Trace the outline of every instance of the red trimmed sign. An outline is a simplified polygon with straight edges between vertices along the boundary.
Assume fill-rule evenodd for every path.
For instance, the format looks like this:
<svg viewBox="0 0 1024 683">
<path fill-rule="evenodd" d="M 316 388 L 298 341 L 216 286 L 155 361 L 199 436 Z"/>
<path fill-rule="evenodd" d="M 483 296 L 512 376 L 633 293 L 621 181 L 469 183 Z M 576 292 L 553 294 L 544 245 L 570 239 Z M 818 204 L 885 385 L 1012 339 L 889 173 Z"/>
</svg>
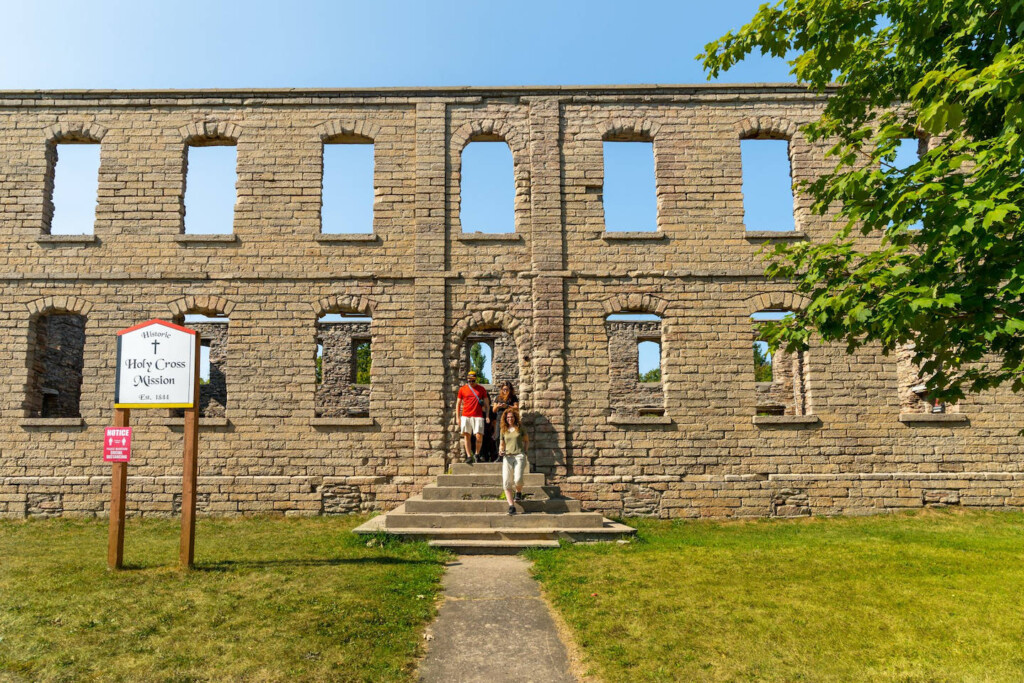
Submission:
<svg viewBox="0 0 1024 683">
<path fill-rule="evenodd" d="M 195 331 L 161 320 L 151 320 L 118 332 L 115 408 L 189 408 L 193 406 L 195 374 Z"/>
<path fill-rule="evenodd" d="M 132 429 L 129 425 L 125 427 L 106 427 L 104 437 L 103 461 L 107 462 L 130 462 L 131 448 Z"/>
</svg>

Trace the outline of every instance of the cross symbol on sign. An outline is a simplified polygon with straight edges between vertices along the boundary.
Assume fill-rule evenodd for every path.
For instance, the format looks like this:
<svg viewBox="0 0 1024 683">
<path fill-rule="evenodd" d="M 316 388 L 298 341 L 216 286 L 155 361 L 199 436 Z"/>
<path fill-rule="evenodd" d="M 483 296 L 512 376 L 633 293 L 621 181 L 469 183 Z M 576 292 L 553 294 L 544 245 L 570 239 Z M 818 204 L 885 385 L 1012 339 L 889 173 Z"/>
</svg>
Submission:
<svg viewBox="0 0 1024 683">
<path fill-rule="evenodd" d="M 157 352 L 157 347 L 159 343 L 159 341 L 158 340 L 154 340 L 152 343 L 154 348 L 154 354 L 158 353 Z"/>
</svg>

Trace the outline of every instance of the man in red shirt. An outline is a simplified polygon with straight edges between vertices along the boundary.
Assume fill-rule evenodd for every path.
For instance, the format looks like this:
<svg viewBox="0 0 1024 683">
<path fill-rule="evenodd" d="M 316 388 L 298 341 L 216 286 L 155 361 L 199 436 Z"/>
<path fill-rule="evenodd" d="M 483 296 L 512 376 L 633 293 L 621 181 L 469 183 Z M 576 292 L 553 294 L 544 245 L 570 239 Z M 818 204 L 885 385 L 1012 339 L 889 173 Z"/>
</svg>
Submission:
<svg viewBox="0 0 1024 683">
<path fill-rule="evenodd" d="M 490 408 L 490 398 L 485 388 L 477 383 L 476 373 L 472 370 L 468 374 L 468 384 L 461 386 L 457 395 L 456 412 L 460 417 L 460 426 L 464 441 L 464 446 L 468 463 L 478 458 L 483 441 L 484 425 L 489 422 Z"/>
</svg>

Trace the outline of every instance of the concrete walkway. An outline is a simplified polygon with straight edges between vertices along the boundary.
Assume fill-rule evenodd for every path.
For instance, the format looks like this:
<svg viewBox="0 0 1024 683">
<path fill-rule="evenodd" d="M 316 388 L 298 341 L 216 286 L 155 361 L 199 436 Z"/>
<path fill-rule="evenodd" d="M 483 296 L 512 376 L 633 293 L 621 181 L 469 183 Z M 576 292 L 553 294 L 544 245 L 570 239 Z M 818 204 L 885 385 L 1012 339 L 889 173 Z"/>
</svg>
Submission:
<svg viewBox="0 0 1024 683">
<path fill-rule="evenodd" d="M 562 683 L 574 682 L 566 649 L 559 638 L 555 624 L 546 604 L 540 597 L 539 587 L 528 571 L 529 562 L 517 556 L 462 555 L 448 565 L 444 581 L 444 599 L 437 619 L 428 629 L 427 653 L 419 668 L 420 680 L 426 683 L 484 681 L 499 683 L 504 681 Z"/>
</svg>

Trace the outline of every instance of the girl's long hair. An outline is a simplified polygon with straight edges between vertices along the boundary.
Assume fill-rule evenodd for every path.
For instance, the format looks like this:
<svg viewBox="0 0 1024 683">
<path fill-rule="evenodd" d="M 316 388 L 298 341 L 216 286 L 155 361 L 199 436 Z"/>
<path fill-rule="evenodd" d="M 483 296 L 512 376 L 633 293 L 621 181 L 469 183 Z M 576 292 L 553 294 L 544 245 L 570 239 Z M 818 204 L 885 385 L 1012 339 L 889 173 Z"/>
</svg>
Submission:
<svg viewBox="0 0 1024 683">
<path fill-rule="evenodd" d="M 509 415 L 513 420 L 514 424 L 512 428 L 522 431 L 521 426 L 521 419 L 519 411 L 517 408 L 509 408 L 503 414 L 500 427 L 503 434 L 510 430 L 508 423 Z"/>
<path fill-rule="evenodd" d="M 516 394 L 515 389 L 511 381 L 506 381 L 502 383 L 499 393 L 499 400 L 503 403 L 509 404 L 514 402 L 518 402 L 518 398 Z"/>
</svg>

